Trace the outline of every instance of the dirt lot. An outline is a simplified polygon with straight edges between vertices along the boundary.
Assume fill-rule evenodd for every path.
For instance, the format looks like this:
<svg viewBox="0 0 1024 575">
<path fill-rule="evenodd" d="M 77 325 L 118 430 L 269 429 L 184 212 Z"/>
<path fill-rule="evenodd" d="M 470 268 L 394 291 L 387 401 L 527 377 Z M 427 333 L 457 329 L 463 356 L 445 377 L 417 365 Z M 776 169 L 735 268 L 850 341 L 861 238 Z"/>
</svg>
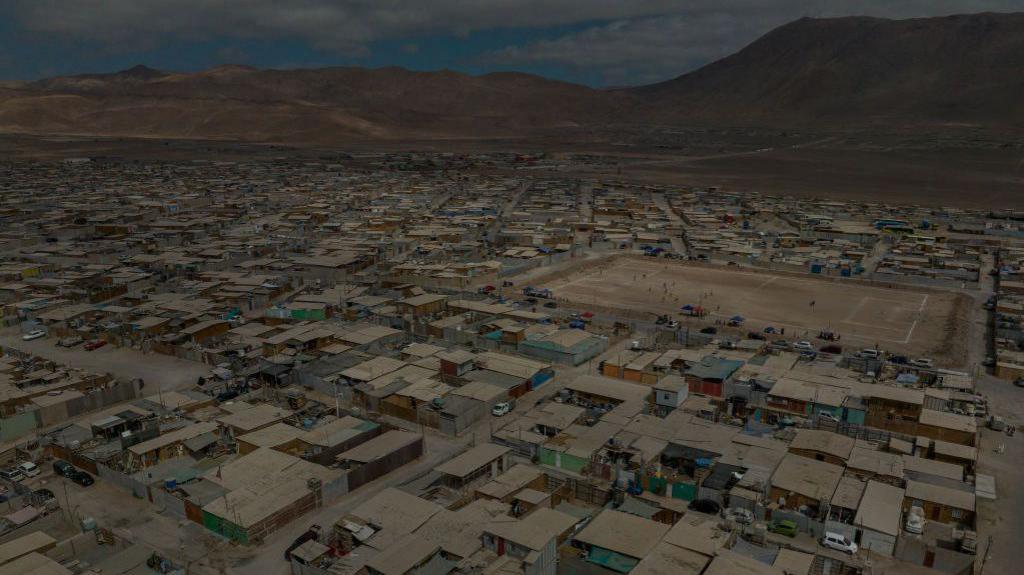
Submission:
<svg viewBox="0 0 1024 575">
<path fill-rule="evenodd" d="M 728 191 L 774 193 L 781 195 L 895 203 L 910 203 L 984 208 L 994 206 L 1018 207 L 1022 205 L 1019 191 L 1024 182 L 1020 153 L 1001 150 L 865 150 L 834 148 L 772 150 L 764 153 L 711 157 L 652 165 L 623 166 L 622 173 L 637 180 L 658 183 L 684 182 L 698 186 L 717 186 Z"/>
<path fill-rule="evenodd" d="M 712 324 L 738 315 L 745 318 L 745 327 L 758 331 L 767 326 L 785 329 L 788 338 L 814 338 L 822 328 L 840 333 L 841 345 L 877 346 L 884 349 L 922 355 L 946 349 L 949 318 L 954 312 L 955 294 L 875 287 L 816 278 L 706 267 L 624 257 L 610 264 L 546 283 L 558 298 L 586 305 L 615 305 L 628 310 L 678 314 L 681 306 L 691 304 L 703 306 L 710 314 L 701 321 Z"/>
<path fill-rule="evenodd" d="M 156 392 L 156 385 L 163 390 L 183 389 L 193 385 L 199 376 L 209 376 L 211 366 L 157 353 L 144 354 L 134 349 L 120 348 L 109 345 L 94 351 L 86 351 L 81 344 L 72 348 L 58 347 L 53 337 L 23 342 L 20 332 L 16 330 L 7 330 L 0 334 L 0 345 L 36 355 L 61 364 L 98 373 L 109 373 L 123 379 L 143 378 L 147 385 L 144 392 Z"/>
</svg>

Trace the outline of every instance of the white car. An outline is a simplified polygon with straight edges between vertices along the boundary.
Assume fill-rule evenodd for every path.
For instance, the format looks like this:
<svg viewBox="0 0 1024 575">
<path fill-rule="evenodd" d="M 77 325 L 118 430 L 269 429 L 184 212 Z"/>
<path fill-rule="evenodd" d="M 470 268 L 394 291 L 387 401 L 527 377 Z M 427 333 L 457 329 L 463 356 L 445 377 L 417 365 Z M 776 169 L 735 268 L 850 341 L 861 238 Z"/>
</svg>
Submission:
<svg viewBox="0 0 1024 575">
<path fill-rule="evenodd" d="M 19 482 L 26 478 L 23 473 L 16 467 L 14 468 L 0 470 L 0 478 L 4 479 L 11 482 Z"/>
<path fill-rule="evenodd" d="M 793 344 L 793 349 L 800 351 L 814 351 L 814 347 L 809 341 L 803 340 L 805 341 L 799 341 Z"/>
<path fill-rule="evenodd" d="M 847 553 L 854 554 L 857 552 L 858 548 L 857 544 L 845 536 L 837 533 L 826 531 L 821 540 L 821 544 L 826 547 Z"/>
<path fill-rule="evenodd" d="M 727 517 L 731 519 L 736 523 L 742 525 L 752 525 L 754 521 L 754 516 L 750 510 L 742 508 L 731 508 L 726 512 Z"/>
<path fill-rule="evenodd" d="M 25 341 L 28 341 L 37 339 L 42 338 L 46 336 L 46 331 L 37 329 L 24 334 L 21 338 Z"/>
<path fill-rule="evenodd" d="M 499 417 L 506 415 L 512 411 L 512 404 L 509 402 L 502 402 L 497 404 L 492 407 L 492 415 Z"/>
<path fill-rule="evenodd" d="M 927 358 L 916 358 L 918 359 L 913 359 L 909 362 L 912 366 L 920 368 L 924 368 L 929 369 L 934 367 L 934 360 Z"/>
<path fill-rule="evenodd" d="M 917 534 L 923 533 L 924 524 L 925 524 L 924 512 L 922 508 L 918 506 L 912 506 L 906 514 L 905 523 L 905 529 L 908 533 Z"/>
<path fill-rule="evenodd" d="M 881 357 L 881 353 L 879 350 L 871 348 L 864 348 L 859 353 L 861 357 L 869 359 L 878 359 Z"/>
<path fill-rule="evenodd" d="M 24 462 L 20 464 L 19 463 L 18 468 L 24 476 L 29 477 L 35 477 L 41 473 L 41 471 L 37 465 L 31 462 Z"/>
</svg>

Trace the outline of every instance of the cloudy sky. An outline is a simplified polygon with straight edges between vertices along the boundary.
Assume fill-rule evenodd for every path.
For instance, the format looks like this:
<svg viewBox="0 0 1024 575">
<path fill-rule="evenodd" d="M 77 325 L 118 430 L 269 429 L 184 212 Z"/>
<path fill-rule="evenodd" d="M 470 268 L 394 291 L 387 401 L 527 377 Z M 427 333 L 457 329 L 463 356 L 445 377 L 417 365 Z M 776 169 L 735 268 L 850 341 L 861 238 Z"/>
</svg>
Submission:
<svg viewBox="0 0 1024 575">
<path fill-rule="evenodd" d="M 472 73 L 502 70 L 520 70 L 595 86 L 639 84 L 671 78 L 736 51 L 774 27 L 796 18 L 862 15 L 903 18 L 986 11 L 1024 11 L 1024 0 L 405 0 L 0 0 L 0 79 L 30 79 L 63 74 L 114 71 L 140 64 L 167 70 L 192 71 L 228 63 L 277 68 L 353 65 L 374 67 L 396 65 L 418 70 L 451 69 Z"/>
</svg>

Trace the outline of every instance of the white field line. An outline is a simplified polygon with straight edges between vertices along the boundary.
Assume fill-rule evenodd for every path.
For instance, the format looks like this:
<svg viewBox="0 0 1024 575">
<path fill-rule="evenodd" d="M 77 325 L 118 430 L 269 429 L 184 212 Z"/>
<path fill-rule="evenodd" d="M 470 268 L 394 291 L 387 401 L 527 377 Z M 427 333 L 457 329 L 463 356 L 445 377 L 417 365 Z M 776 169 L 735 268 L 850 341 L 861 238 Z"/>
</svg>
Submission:
<svg viewBox="0 0 1024 575">
<path fill-rule="evenodd" d="M 914 320 L 903 342 L 904 344 L 909 343 L 912 337 L 915 328 L 918 323 L 919 318 Z M 924 311 L 929 295 L 925 294 L 917 311 L 919 315 Z"/>
</svg>

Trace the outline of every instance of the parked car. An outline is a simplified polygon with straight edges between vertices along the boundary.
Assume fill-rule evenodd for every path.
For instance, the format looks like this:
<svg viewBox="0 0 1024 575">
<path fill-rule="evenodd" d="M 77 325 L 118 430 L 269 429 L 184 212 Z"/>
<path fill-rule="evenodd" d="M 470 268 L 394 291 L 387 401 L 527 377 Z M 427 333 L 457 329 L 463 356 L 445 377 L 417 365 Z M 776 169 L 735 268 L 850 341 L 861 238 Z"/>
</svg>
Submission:
<svg viewBox="0 0 1024 575">
<path fill-rule="evenodd" d="M 94 339 L 94 340 L 87 341 L 83 347 L 86 351 L 90 351 L 98 349 L 106 345 L 107 341 L 100 339 Z"/>
<path fill-rule="evenodd" d="M 76 468 L 69 462 L 62 460 L 56 460 L 52 465 L 55 474 L 64 477 L 70 477 L 77 472 Z"/>
<path fill-rule="evenodd" d="M 790 344 L 787 340 L 778 339 L 780 340 L 775 340 L 771 343 L 772 347 L 779 349 L 786 350 L 790 349 Z"/>
<path fill-rule="evenodd" d="M 857 552 L 858 548 L 857 544 L 845 536 L 837 533 L 826 531 L 821 540 L 821 544 L 826 547 L 847 553 L 854 554 Z"/>
<path fill-rule="evenodd" d="M 878 359 L 881 357 L 881 353 L 879 350 L 871 348 L 865 348 L 860 351 L 860 357 L 870 359 Z"/>
<path fill-rule="evenodd" d="M 1006 425 L 1004 420 L 1001 416 L 995 415 L 991 415 L 988 422 L 988 427 L 994 431 L 1003 431 Z"/>
<path fill-rule="evenodd" d="M 712 335 L 717 334 L 717 328 L 716 328 L 712 326 L 701 328 L 700 333 L 704 334 L 708 334 Z"/>
<path fill-rule="evenodd" d="M 925 525 L 924 510 L 920 507 L 915 505 L 910 507 L 910 508 L 906 514 L 904 527 L 908 533 L 917 534 L 923 533 L 924 523 Z"/>
<path fill-rule="evenodd" d="M 823 411 L 817 414 L 817 417 L 822 420 L 828 421 L 834 423 L 838 423 L 839 419 L 831 413 Z"/>
<path fill-rule="evenodd" d="M 86 487 L 91 486 L 94 482 L 93 477 L 84 471 L 78 470 L 69 478 L 77 484 Z"/>
<path fill-rule="evenodd" d="M 800 351 L 814 351 L 815 348 L 811 342 L 804 340 L 797 342 L 793 344 L 793 349 Z"/>
<path fill-rule="evenodd" d="M 499 417 L 506 415 L 511 413 L 513 407 L 511 402 L 500 402 L 502 403 L 495 404 L 492 408 L 492 415 Z"/>
<path fill-rule="evenodd" d="M 934 361 L 929 358 L 917 358 L 910 361 L 910 365 L 915 367 L 929 369 L 934 367 Z"/>
<path fill-rule="evenodd" d="M 18 465 L 18 468 L 25 477 L 33 477 L 37 476 L 42 472 L 39 468 L 35 463 L 26 461 Z"/>
<path fill-rule="evenodd" d="M 708 499 L 695 499 L 689 503 L 688 508 L 693 511 L 710 514 L 717 514 L 720 512 L 721 506 L 715 501 Z"/>
<path fill-rule="evenodd" d="M 28 341 L 37 339 L 42 338 L 46 336 L 46 331 L 37 329 L 24 334 L 22 338 L 24 341 Z"/>
<path fill-rule="evenodd" d="M 543 304 L 543 307 L 548 308 L 555 308 L 557 307 L 557 303 L 553 301 L 548 301 Z"/>
<path fill-rule="evenodd" d="M 82 343 L 83 339 L 78 336 L 70 336 L 58 340 L 57 345 L 63 347 L 73 347 Z"/>
<path fill-rule="evenodd" d="M 236 398 L 240 395 L 239 391 L 233 388 L 224 391 L 218 394 L 216 398 L 218 402 L 224 402 L 232 400 Z"/>
<path fill-rule="evenodd" d="M 1018 378 L 1014 380 L 1013 385 L 1017 386 L 1018 387 L 1024 387 L 1024 377 L 1018 377 Z"/>
<path fill-rule="evenodd" d="M 17 468 L 7 468 L 9 469 L 0 470 L 0 478 L 10 481 L 14 482 L 18 482 L 24 480 L 25 478 L 24 474 Z"/>
<path fill-rule="evenodd" d="M 736 523 L 742 525 L 751 525 L 754 521 L 753 513 L 749 510 L 744 508 L 730 508 L 727 512 L 727 517 L 731 519 Z"/>
<path fill-rule="evenodd" d="M 790 537 L 795 537 L 797 533 L 797 524 L 791 520 L 775 520 L 767 527 L 770 532 Z"/>
</svg>

